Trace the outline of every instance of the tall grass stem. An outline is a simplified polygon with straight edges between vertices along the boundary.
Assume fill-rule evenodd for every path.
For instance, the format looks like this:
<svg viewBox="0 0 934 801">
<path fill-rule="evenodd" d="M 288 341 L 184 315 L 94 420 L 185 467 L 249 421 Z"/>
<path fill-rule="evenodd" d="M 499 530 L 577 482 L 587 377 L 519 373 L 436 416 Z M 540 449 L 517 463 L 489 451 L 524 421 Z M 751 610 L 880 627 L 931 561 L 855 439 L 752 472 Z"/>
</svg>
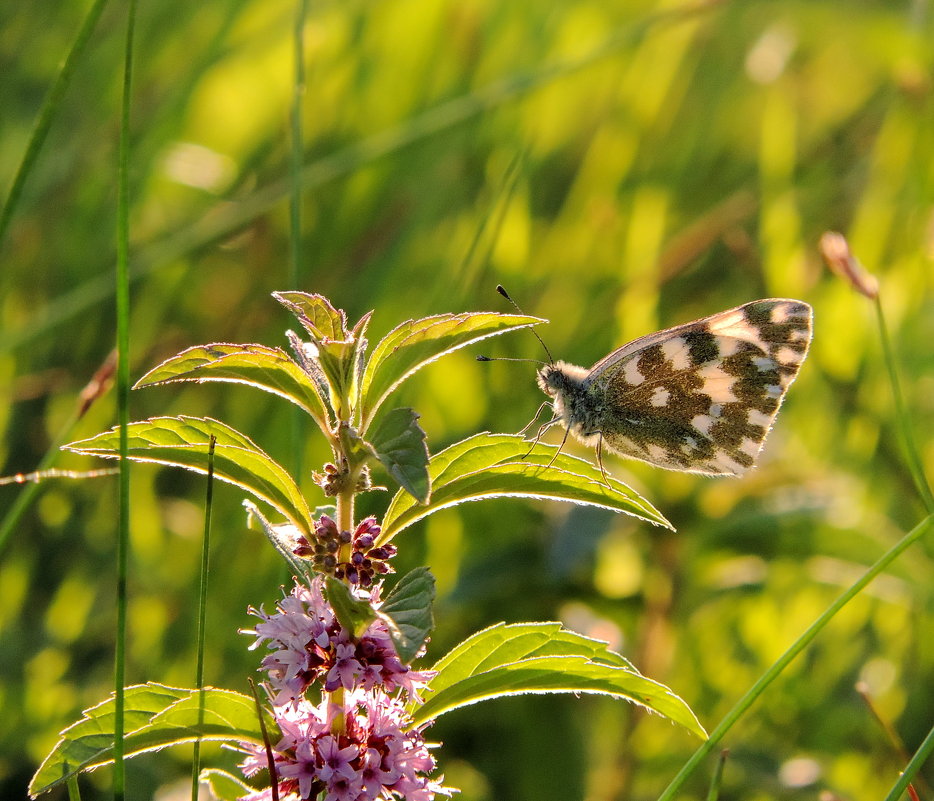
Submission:
<svg viewBox="0 0 934 801">
<path fill-rule="evenodd" d="M 115 695 L 113 794 L 116 801 L 122 801 L 125 795 L 124 694 L 126 667 L 127 574 L 129 542 L 130 466 L 128 455 L 129 398 L 130 386 L 129 363 L 129 218 L 130 108 L 132 96 L 133 54 L 137 0 L 130 0 L 128 4 L 118 164 L 118 189 L 116 247 L 117 377 L 117 399 L 120 434 L 120 454 L 116 608 L 117 617 L 114 669 Z"/>
<path fill-rule="evenodd" d="M 302 209 L 304 146 L 303 118 L 306 87 L 305 72 L 305 26 L 308 10 L 308 0 L 297 0 L 297 5 L 293 35 L 294 67 L 293 103 L 291 113 L 291 127 L 290 170 L 291 186 L 290 209 L 290 248 L 289 289 L 301 290 L 302 237 Z M 293 408 L 291 412 L 293 463 L 295 481 L 300 482 L 302 477 L 306 419 L 301 409 Z"/>
<path fill-rule="evenodd" d="M 200 569 L 198 620 L 196 678 L 196 687 L 199 692 L 198 725 L 200 731 L 204 721 L 204 660 L 206 625 L 206 605 L 209 569 L 211 523 L 213 500 L 214 460 L 216 437 L 211 434 L 208 455 L 208 466 L 205 508 L 205 516 Z M 200 769 L 200 749 L 201 743 L 200 739 L 195 741 L 192 764 L 192 801 L 197 801 L 198 797 Z"/>
</svg>

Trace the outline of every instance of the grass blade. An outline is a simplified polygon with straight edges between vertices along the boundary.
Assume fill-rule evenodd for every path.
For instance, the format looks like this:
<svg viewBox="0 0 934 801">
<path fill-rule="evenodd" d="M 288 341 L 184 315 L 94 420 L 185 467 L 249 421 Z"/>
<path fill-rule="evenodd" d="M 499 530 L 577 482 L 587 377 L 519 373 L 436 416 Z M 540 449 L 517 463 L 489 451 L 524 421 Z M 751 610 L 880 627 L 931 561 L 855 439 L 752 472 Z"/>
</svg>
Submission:
<svg viewBox="0 0 934 801">
<path fill-rule="evenodd" d="M 923 520 L 875 563 L 864 575 L 841 595 L 785 652 L 759 679 L 735 705 L 710 735 L 708 740 L 692 755 L 658 799 L 658 801 L 670 801 L 679 796 L 682 786 L 696 767 L 718 744 L 730 729 L 765 690 L 823 629 L 831 619 L 899 556 L 925 534 L 934 522 L 934 514 Z"/>
<path fill-rule="evenodd" d="M 928 733 L 918 750 L 910 761 L 884 801 L 898 801 L 907 789 L 911 781 L 934 750 L 934 727 Z"/>
<path fill-rule="evenodd" d="M 124 701 L 127 613 L 127 574 L 129 539 L 129 496 L 130 464 L 128 457 L 129 395 L 130 391 L 129 350 L 129 187 L 130 107 L 132 93 L 133 47 L 137 0 L 130 0 L 128 7 L 119 148 L 118 177 L 116 297 L 117 317 L 117 377 L 120 462 L 117 567 L 117 624 L 114 667 L 115 699 L 113 795 L 116 801 L 122 801 L 125 794 L 124 734 Z"/>
<path fill-rule="evenodd" d="M 59 107 L 69 84 L 74 70 L 88 42 L 107 3 L 107 0 L 96 0 L 87 14 L 57 76 L 46 97 L 8 195 L 0 212 L 0 245 L 1 245 L 22 193 L 23 188 L 42 148 L 55 114 Z"/>
</svg>

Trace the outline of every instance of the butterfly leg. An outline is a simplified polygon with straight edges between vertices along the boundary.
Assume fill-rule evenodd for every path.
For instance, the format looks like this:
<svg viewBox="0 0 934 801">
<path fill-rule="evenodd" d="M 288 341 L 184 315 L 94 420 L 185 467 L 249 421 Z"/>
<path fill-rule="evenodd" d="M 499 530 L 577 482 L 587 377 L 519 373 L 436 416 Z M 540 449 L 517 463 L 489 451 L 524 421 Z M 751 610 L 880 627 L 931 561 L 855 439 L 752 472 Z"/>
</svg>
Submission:
<svg viewBox="0 0 934 801">
<path fill-rule="evenodd" d="M 531 420 L 521 429 L 517 433 L 524 436 L 527 432 L 537 420 L 545 408 L 551 407 L 551 402 L 545 401 L 540 406 Z M 540 428 L 538 437 L 540 437 L 542 432 Z"/>
<path fill-rule="evenodd" d="M 546 469 L 551 467 L 554 463 L 563 449 L 568 437 L 569 429 L 566 428 L 565 431 L 564 436 L 557 450 L 547 465 Z"/>
<path fill-rule="evenodd" d="M 605 469 L 602 457 L 602 451 L 603 437 L 600 433 L 596 449 L 597 461 L 605 484 L 610 487 L 608 475 Z"/>
<path fill-rule="evenodd" d="M 537 434 L 528 451 L 523 455 L 522 459 L 526 459 L 538 443 L 545 432 L 552 426 L 560 421 L 560 418 L 556 417 L 539 427 Z"/>
</svg>

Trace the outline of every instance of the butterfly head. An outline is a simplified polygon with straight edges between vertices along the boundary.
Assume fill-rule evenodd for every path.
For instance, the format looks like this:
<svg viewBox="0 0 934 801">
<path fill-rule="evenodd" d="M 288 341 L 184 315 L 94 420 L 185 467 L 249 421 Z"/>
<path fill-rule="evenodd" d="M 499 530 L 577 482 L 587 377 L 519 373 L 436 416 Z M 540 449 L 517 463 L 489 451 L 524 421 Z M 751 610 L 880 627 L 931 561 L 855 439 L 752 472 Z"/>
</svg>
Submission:
<svg viewBox="0 0 934 801">
<path fill-rule="evenodd" d="M 588 372 L 582 368 L 561 361 L 551 364 L 547 364 L 537 372 L 537 382 L 542 391 L 553 398 L 560 398 L 580 391 L 583 382 Z"/>
</svg>

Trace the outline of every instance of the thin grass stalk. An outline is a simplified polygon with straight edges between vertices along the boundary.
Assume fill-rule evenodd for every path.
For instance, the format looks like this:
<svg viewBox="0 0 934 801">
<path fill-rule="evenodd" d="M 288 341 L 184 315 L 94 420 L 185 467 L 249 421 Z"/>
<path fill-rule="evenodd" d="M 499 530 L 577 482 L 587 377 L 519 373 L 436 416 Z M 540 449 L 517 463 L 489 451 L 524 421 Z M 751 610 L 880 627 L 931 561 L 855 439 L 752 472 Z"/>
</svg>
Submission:
<svg viewBox="0 0 934 801">
<path fill-rule="evenodd" d="M 116 801 L 122 801 L 125 795 L 124 700 L 126 649 L 127 589 L 127 573 L 129 538 L 129 496 L 130 464 L 128 456 L 129 395 L 130 389 L 129 360 L 129 189 L 130 107 L 132 92 L 133 48 L 137 0 L 129 0 L 126 36 L 118 170 L 116 303 L 117 311 L 117 395 L 120 432 L 120 456 L 117 566 L 117 624 L 114 667 L 115 696 L 113 793 Z"/>
<path fill-rule="evenodd" d="M 204 722 L 204 660 L 206 625 L 206 604 L 209 568 L 211 521 L 213 502 L 214 459 L 216 437 L 211 434 L 208 455 L 208 465 L 204 528 L 200 569 L 196 676 L 196 687 L 199 691 L 198 728 L 200 732 Z M 192 801 L 197 801 L 199 793 L 200 759 L 201 742 L 199 738 L 194 744 L 192 767 L 192 788 L 191 795 Z"/>
<path fill-rule="evenodd" d="M 41 151 L 52 122 L 69 84 L 77 64 L 94 30 L 108 0 L 96 0 L 87 13 L 57 76 L 46 96 L 35 124 L 24 154 L 14 178 L 12 186 L 0 212 L 0 244 L 1 246 L 13 215 L 20 200 L 25 183 Z"/>
<path fill-rule="evenodd" d="M 934 751 L 934 727 L 932 727 L 919 748 L 906 767 L 886 797 L 884 801 L 898 801 L 906 791 L 910 783 L 921 767 Z"/>
<path fill-rule="evenodd" d="M 894 400 L 897 423 L 909 470 L 928 514 L 934 513 L 934 495 L 925 475 L 923 466 L 912 431 L 909 417 L 901 388 L 897 367 L 880 297 L 876 295 L 874 302 L 883 352 L 883 359 L 887 367 Z"/>
<path fill-rule="evenodd" d="M 816 637 L 832 618 L 907 549 L 922 537 L 934 523 L 934 515 L 929 515 L 887 552 L 828 608 L 782 655 L 756 682 L 727 714 L 702 745 L 688 760 L 673 780 L 659 797 L 657 801 L 671 801 L 676 798 L 687 779 L 698 765 L 718 744 L 732 727 L 766 689 L 784 670 Z"/>
<path fill-rule="evenodd" d="M 725 749 L 720 754 L 708 794 L 706 801 L 718 801 L 722 783 L 722 777 L 727 759 L 729 755 L 729 751 Z"/>
<path fill-rule="evenodd" d="M 279 782 L 271 742 L 269 738 L 262 707 L 254 680 L 250 677 L 249 683 L 257 714 L 257 718 L 261 730 L 265 753 L 267 758 L 267 766 L 270 779 L 270 783 L 271 797 L 272 801 L 279 801 L 278 788 Z"/>
<path fill-rule="evenodd" d="M 462 297 L 468 289 L 476 284 L 478 278 L 489 263 L 490 255 L 496 243 L 511 202 L 515 194 L 525 157 L 525 152 L 517 151 L 507 166 L 502 179 L 493 194 L 483 216 L 461 261 L 454 273 L 456 282 L 455 297 Z M 439 282 L 435 294 L 435 299 L 439 300 L 446 294 L 450 297 L 450 290 Z"/>
<path fill-rule="evenodd" d="M 301 289 L 302 195 L 303 186 L 302 171 L 304 156 L 303 111 L 306 87 L 305 78 L 305 25 L 308 8 L 308 0 L 298 0 L 293 34 L 294 40 L 294 73 L 293 102 L 291 114 L 291 146 L 290 173 L 291 185 L 290 208 L 290 251 L 289 288 L 295 290 Z M 294 474 L 296 481 L 300 481 L 303 470 L 303 456 L 305 436 L 305 417 L 300 409 L 293 408 L 291 421 Z"/>
</svg>

